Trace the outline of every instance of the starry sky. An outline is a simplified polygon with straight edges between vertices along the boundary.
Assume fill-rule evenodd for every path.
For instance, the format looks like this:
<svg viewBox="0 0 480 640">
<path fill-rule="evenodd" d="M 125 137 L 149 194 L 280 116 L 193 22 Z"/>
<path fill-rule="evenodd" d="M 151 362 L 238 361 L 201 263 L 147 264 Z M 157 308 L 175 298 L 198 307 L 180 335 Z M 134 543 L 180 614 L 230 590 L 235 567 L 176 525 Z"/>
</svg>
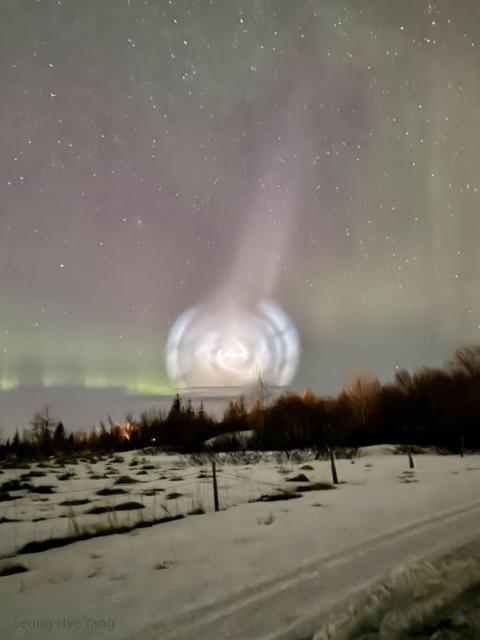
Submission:
<svg viewBox="0 0 480 640">
<path fill-rule="evenodd" d="M 97 398 L 113 389 L 148 397 L 173 392 L 165 367 L 165 341 L 178 314 L 235 284 L 239 296 L 271 298 L 283 308 L 297 328 L 302 347 L 294 389 L 309 387 L 321 394 L 333 393 L 356 371 L 366 369 L 386 381 L 397 368 L 443 364 L 457 345 L 478 342 L 480 335 L 479 262 L 480 200 L 480 6 L 476 0 L 426 2 L 295 0 L 1 0 L 0 19 L 0 402 L 11 420 L 25 419 L 26 396 L 46 403 L 63 388 L 94 391 Z"/>
</svg>

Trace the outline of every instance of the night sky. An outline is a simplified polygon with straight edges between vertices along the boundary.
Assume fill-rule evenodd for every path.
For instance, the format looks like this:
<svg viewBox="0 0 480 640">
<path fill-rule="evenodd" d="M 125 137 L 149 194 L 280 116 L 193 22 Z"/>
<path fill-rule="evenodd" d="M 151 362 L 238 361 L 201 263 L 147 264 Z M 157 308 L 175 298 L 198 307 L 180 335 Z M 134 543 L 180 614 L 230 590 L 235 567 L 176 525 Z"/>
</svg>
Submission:
<svg viewBox="0 0 480 640">
<path fill-rule="evenodd" d="M 11 421 L 25 419 L 26 396 L 44 404 L 63 387 L 94 389 L 96 398 L 122 387 L 126 394 L 167 394 L 173 391 L 165 366 L 165 344 L 172 325 L 181 312 L 214 298 L 217 310 L 229 298 L 248 306 L 260 298 L 276 301 L 296 327 L 302 348 L 292 388 L 309 387 L 321 394 L 334 393 L 353 372 L 365 369 L 384 380 L 392 377 L 396 366 L 409 369 L 446 362 L 457 345 L 480 341 L 479 256 L 480 204 L 480 4 L 475 0 L 461 2 L 280 0 L 1 0 L 0 9 L 0 403 Z M 81 408 L 72 406 L 72 415 L 63 415 L 66 424 L 77 419 Z"/>
</svg>

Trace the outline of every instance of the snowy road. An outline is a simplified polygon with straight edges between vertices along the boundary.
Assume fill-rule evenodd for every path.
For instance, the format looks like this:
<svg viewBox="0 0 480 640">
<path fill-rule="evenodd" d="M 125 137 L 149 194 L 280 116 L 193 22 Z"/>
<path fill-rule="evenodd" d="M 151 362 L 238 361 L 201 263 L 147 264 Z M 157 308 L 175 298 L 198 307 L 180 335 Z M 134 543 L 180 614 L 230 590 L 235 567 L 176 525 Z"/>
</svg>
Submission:
<svg viewBox="0 0 480 640">
<path fill-rule="evenodd" d="M 339 553 L 320 558 L 314 563 L 253 586 L 202 608 L 193 608 L 188 615 L 167 617 L 160 623 L 143 628 L 137 635 L 143 640 L 210 640 L 214 638 L 241 640 L 297 640 L 311 638 L 332 612 L 356 593 L 382 578 L 398 565 L 417 558 L 427 558 L 467 543 L 480 536 L 480 500 L 466 506 L 443 512 L 354 546 Z"/>
</svg>

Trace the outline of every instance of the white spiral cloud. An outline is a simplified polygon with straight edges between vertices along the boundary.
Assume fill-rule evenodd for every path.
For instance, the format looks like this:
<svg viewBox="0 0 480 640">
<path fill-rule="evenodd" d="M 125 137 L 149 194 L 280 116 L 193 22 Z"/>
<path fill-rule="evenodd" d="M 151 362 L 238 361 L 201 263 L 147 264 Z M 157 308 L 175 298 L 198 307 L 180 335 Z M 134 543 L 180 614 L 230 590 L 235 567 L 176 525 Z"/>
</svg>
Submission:
<svg viewBox="0 0 480 640">
<path fill-rule="evenodd" d="M 241 387 L 254 383 L 259 373 L 267 384 L 278 386 L 284 386 L 290 383 L 296 373 L 299 357 L 299 341 L 297 332 L 291 321 L 282 309 L 272 301 L 261 300 L 251 309 L 245 309 L 235 305 L 222 309 L 198 306 L 188 309 L 177 318 L 169 334 L 166 349 L 166 359 L 167 371 L 172 382 L 178 387 Z"/>
</svg>

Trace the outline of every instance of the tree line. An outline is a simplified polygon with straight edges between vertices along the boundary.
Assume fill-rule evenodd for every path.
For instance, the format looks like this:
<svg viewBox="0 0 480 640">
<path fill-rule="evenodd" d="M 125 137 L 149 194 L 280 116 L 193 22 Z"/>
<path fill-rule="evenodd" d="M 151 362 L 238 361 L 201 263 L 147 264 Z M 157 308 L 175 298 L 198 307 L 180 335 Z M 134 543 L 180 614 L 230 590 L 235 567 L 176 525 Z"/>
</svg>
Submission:
<svg viewBox="0 0 480 640">
<path fill-rule="evenodd" d="M 67 434 L 63 423 L 52 419 L 48 408 L 36 413 L 29 429 L 0 444 L 0 457 L 12 456 L 18 458 L 64 455 L 82 452 L 109 452 L 151 447 L 174 451 L 193 452 L 205 450 L 236 450 L 244 448 L 264 450 L 287 450 L 312 447 L 324 452 L 331 448 L 352 448 L 376 444 L 401 444 L 431 447 L 448 452 L 480 448 L 480 346 L 460 348 L 443 368 L 423 368 L 412 374 L 404 370 L 396 371 L 393 382 L 382 384 L 375 378 L 366 373 L 359 375 L 335 397 L 318 397 L 308 390 L 300 394 L 286 393 L 268 402 L 265 386 L 260 378 L 255 401 L 248 409 L 242 398 L 230 401 L 222 419 L 215 419 L 206 413 L 202 402 L 197 408 L 177 394 L 169 410 L 148 410 L 136 421 L 129 415 L 124 423 L 116 424 L 111 420 L 88 432 Z"/>
</svg>

